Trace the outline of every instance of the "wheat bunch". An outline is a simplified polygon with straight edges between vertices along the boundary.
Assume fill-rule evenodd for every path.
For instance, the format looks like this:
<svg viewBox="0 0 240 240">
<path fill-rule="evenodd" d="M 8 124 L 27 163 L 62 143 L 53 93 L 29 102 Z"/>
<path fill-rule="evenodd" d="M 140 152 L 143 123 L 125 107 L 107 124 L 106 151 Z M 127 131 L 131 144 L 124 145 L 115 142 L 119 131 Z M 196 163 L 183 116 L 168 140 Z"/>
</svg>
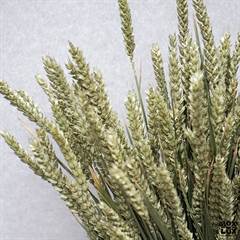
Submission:
<svg viewBox="0 0 240 240">
<path fill-rule="evenodd" d="M 240 33 L 232 50 L 229 33 L 226 33 L 219 44 L 215 43 L 209 17 L 203 0 L 192 0 L 197 22 L 193 36 L 188 26 L 188 0 L 176 0 L 179 32 L 169 37 L 169 92 L 164 71 L 160 48 L 157 44 L 153 45 L 151 52 L 152 60 L 157 86 L 150 88 L 147 94 L 145 106 L 140 87 L 140 79 L 136 71 L 134 52 L 135 46 L 130 8 L 127 0 L 118 0 L 124 41 L 136 82 L 136 92 L 129 93 L 126 103 L 128 124 L 126 131 L 115 113 L 112 109 L 105 89 L 103 77 L 100 72 L 92 69 L 85 59 L 82 51 L 72 43 L 69 43 L 69 60 L 66 66 L 73 81 L 68 82 L 62 68 L 55 59 L 48 56 L 42 60 L 48 81 L 37 75 L 36 80 L 48 97 L 51 106 L 54 119 L 49 121 L 28 95 L 23 91 L 12 90 L 5 81 L 0 81 L 0 93 L 30 120 L 37 125 L 31 145 L 31 152 L 26 152 L 11 133 L 2 132 L 1 136 L 22 162 L 29 166 L 34 173 L 50 183 L 59 193 L 63 200 L 85 229 L 91 240 L 187 240 L 240 239 L 240 104 L 237 92 L 237 75 L 240 58 Z M 54 148 L 53 141 L 58 145 L 62 153 L 60 158 Z"/>
</svg>

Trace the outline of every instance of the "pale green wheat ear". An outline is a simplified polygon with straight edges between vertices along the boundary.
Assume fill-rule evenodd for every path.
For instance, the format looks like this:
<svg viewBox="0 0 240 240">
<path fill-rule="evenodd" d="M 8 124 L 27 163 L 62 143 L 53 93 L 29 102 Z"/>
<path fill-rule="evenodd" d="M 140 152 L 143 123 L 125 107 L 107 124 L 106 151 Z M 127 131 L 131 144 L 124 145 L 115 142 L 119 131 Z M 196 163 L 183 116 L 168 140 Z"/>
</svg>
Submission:
<svg viewBox="0 0 240 240">
<path fill-rule="evenodd" d="M 86 231 L 90 240 L 240 240 L 240 109 L 238 91 L 238 71 L 240 59 L 240 33 L 232 48 L 230 34 L 226 33 L 219 43 L 215 42 L 209 16 L 203 0 L 192 0 L 196 20 L 194 33 L 189 29 L 188 0 L 176 0 L 178 25 L 178 33 L 169 36 L 169 53 L 168 72 L 165 68 L 159 45 L 153 44 L 151 50 L 152 67 L 157 85 L 148 89 L 145 103 L 141 87 L 141 74 L 138 74 L 134 56 L 135 44 L 130 7 L 127 0 L 116 0 L 119 7 L 121 26 L 126 52 L 129 59 L 136 85 L 136 91 L 130 92 L 125 103 L 127 119 L 126 131 L 111 106 L 105 87 L 103 75 L 100 71 L 95 69 L 87 62 L 81 49 L 69 42 L 69 58 L 65 66 L 72 81 L 68 81 L 63 69 L 54 58 L 47 56 L 42 59 L 46 77 L 36 75 L 36 80 L 48 97 L 51 107 L 53 119 L 48 119 L 24 91 L 14 90 L 4 81 L 0 81 L 0 92 L 7 100 L 37 126 L 28 153 L 11 133 L 1 132 L 0 134 L 6 143 L 23 162 L 37 175 L 51 184 Z M 55 150 L 56 143 L 62 154 Z"/>
<path fill-rule="evenodd" d="M 118 0 L 119 8 L 120 15 L 121 21 L 122 26 L 121 27 L 125 44 L 127 55 L 131 58 L 129 59 L 133 60 L 133 56 L 135 47 L 134 37 L 132 23 L 132 19 L 130 9 L 128 4 L 128 0 Z"/>
</svg>

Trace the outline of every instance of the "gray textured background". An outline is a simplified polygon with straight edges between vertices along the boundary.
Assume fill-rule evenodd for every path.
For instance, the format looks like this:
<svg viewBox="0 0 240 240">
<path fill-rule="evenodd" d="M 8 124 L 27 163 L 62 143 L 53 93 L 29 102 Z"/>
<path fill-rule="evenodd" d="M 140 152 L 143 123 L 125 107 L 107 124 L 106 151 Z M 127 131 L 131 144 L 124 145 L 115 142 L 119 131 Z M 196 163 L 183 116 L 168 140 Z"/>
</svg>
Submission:
<svg viewBox="0 0 240 240">
<path fill-rule="evenodd" d="M 67 59 L 67 41 L 70 40 L 80 47 L 91 64 L 102 70 L 110 97 L 114 108 L 123 119 L 125 113 L 123 103 L 127 93 L 134 85 L 128 61 L 123 47 L 117 1 L 115 0 L 0 0 L 0 78 L 7 80 L 12 87 L 26 90 L 49 117 L 50 111 L 46 98 L 34 80 L 35 73 L 44 74 L 41 62 L 41 57 L 47 54 L 54 56 L 63 65 Z M 0 139 L 0 240 L 81 240 L 86 239 L 85 233 L 76 222 L 52 187 L 37 177 L 17 159 L 4 143 Z M 150 47 L 153 42 L 159 42 L 165 60 L 167 60 L 168 35 L 176 30 L 176 17 L 175 0 L 130 0 L 131 5 L 137 45 L 136 52 L 138 62 L 142 61 L 143 71 L 143 89 L 154 83 L 150 59 Z M 236 40 L 236 35 L 240 28 L 240 0 L 207 0 L 206 2 L 214 29 L 214 33 L 218 41 L 225 31 L 232 33 L 232 39 Z M 0 129 L 9 131 L 15 134 L 23 146 L 27 146 L 30 137 L 22 127 L 23 124 L 35 128 L 4 100 L 0 96 Z"/>
</svg>

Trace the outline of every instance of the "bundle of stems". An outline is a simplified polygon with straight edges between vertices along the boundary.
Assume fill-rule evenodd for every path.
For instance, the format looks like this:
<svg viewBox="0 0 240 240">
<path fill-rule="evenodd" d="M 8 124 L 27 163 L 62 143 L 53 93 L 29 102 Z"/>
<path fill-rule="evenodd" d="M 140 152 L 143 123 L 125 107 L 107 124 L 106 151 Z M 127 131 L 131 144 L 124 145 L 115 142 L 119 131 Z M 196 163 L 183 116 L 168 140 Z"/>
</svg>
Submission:
<svg viewBox="0 0 240 240">
<path fill-rule="evenodd" d="M 169 37 L 169 78 L 165 77 L 162 58 L 159 46 L 153 45 L 151 51 L 152 60 L 157 86 L 149 89 L 145 101 L 141 92 L 141 76 L 137 73 L 134 54 L 135 44 L 130 9 L 127 0 L 118 0 L 123 35 L 127 53 L 136 83 L 136 90 L 129 93 L 125 104 L 127 112 L 128 125 L 124 127 L 112 109 L 106 91 L 101 72 L 92 69 L 85 59 L 81 50 L 73 44 L 69 43 L 69 60 L 65 66 L 73 80 L 68 81 L 62 68 L 54 58 L 48 56 L 42 59 L 48 81 L 38 75 L 36 80 L 48 97 L 54 119 L 48 119 L 24 91 L 14 90 L 4 81 L 0 81 L 0 93 L 15 107 L 37 126 L 30 146 L 31 151 L 27 152 L 10 133 L 2 132 L 1 136 L 20 159 L 31 168 L 33 172 L 51 184 L 56 190 L 92 240 L 185 240 L 240 239 L 240 107 L 239 103 L 237 73 L 240 60 L 240 33 L 233 48 L 231 46 L 229 33 L 225 33 L 219 44 L 215 43 L 212 29 L 206 7 L 203 0 L 192 0 L 196 20 L 193 33 L 189 30 L 188 0 L 177 0 L 178 33 Z M 62 155 L 57 154 L 56 145 L 60 148 Z"/>
</svg>

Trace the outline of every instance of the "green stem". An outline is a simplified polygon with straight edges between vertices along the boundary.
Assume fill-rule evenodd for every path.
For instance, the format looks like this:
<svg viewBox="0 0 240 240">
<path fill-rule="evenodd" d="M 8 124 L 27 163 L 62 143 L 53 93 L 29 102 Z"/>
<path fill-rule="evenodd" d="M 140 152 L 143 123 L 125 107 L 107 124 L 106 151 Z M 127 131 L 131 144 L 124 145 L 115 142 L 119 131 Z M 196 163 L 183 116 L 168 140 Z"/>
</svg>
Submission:
<svg viewBox="0 0 240 240">
<path fill-rule="evenodd" d="M 143 101 L 141 93 L 141 88 L 140 81 L 137 76 L 135 64 L 135 63 L 131 58 L 131 64 L 134 76 L 136 86 L 137 90 L 137 94 L 139 99 L 142 111 L 145 125 L 146 129 L 147 131 L 148 129 L 147 118 L 146 111 L 145 110 Z"/>
</svg>

